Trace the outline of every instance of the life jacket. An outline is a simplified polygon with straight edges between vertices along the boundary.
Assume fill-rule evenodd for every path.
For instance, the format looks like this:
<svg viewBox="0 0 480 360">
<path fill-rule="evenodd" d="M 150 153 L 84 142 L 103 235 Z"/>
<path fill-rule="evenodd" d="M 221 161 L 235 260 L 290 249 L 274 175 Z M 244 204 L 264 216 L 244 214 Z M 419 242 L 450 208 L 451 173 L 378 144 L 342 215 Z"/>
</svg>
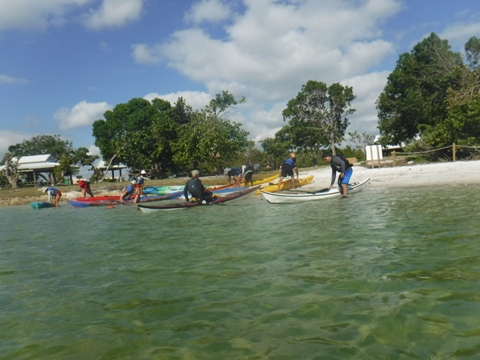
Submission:
<svg viewBox="0 0 480 360">
<path fill-rule="evenodd" d="M 340 155 L 336 155 L 336 157 L 338 157 L 343 161 L 345 162 L 345 171 L 346 171 L 352 167 L 353 165 L 349 163 L 349 161 L 344 157 Z M 335 168 L 336 171 L 341 172 L 342 168 L 341 169 L 341 164 L 334 163 L 332 160 L 331 165 L 334 169 Z"/>
</svg>

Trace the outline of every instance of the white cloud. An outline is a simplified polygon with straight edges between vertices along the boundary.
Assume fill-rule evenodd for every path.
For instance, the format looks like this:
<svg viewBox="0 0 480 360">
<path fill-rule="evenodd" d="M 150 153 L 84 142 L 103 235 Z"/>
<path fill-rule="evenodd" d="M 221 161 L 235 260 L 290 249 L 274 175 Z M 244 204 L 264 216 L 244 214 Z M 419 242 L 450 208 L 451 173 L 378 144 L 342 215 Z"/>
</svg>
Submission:
<svg viewBox="0 0 480 360">
<path fill-rule="evenodd" d="M 185 16 L 185 20 L 192 23 L 199 24 L 205 21 L 208 22 L 218 22 L 229 18 L 231 14 L 231 10 L 229 6 L 223 2 L 219 0 L 203 0 L 194 4 L 190 10 Z"/>
<path fill-rule="evenodd" d="M 59 122 L 60 129 L 70 129 L 80 127 L 89 126 L 96 120 L 103 119 L 103 114 L 108 110 L 114 108 L 105 102 L 95 103 L 88 103 L 85 101 L 81 101 L 70 109 L 68 108 L 61 108 L 54 114 L 54 118 Z"/>
<path fill-rule="evenodd" d="M 88 148 L 88 152 L 87 155 L 96 155 L 101 156 L 101 154 L 100 150 L 97 146 L 93 145 L 92 145 Z"/>
<path fill-rule="evenodd" d="M 107 27 L 116 27 L 121 26 L 129 22 L 138 20 L 142 14 L 143 4 L 143 0 L 103 0 L 102 5 L 96 10 L 91 9 L 89 13 L 84 15 L 83 22 L 88 28 L 95 29 L 99 29 Z"/>
<path fill-rule="evenodd" d="M 244 0 L 245 12 L 234 16 L 230 13 L 229 24 L 222 26 L 227 35 L 217 39 L 200 27 L 181 30 L 172 34 L 170 41 L 164 43 L 135 45 L 133 55 L 138 62 L 153 63 L 166 60 L 169 66 L 174 68 L 191 80 L 205 84 L 210 95 L 226 90 L 238 97 L 245 95 L 247 102 L 243 111 L 243 126 L 256 140 L 273 136 L 276 130 L 285 125 L 281 113 L 289 99 L 293 98 L 308 80 L 322 81 L 328 85 L 348 78 L 358 96 L 352 105 L 358 110 L 351 120 L 352 126 L 367 126 L 370 130 L 376 116 L 375 101 L 385 85 L 386 73 L 365 74 L 395 52 L 394 44 L 382 39 L 381 23 L 401 10 L 402 2 L 398 0 L 367 0 L 353 3 L 347 0 L 307 0 L 295 2 L 279 2 L 271 0 Z M 223 6 L 221 1 L 202 1 L 193 6 L 185 18 L 197 24 L 207 19 L 202 16 L 202 6 Z"/>
<path fill-rule="evenodd" d="M 476 34 L 480 34 L 480 22 L 476 22 L 472 23 L 458 23 L 447 28 L 442 32 L 437 35 L 443 39 L 448 39 L 448 40 L 454 51 L 463 51 L 465 43 L 473 36 Z"/>
<path fill-rule="evenodd" d="M 0 74 L 0 84 L 4 83 L 5 84 L 21 84 L 28 83 L 28 80 L 21 78 L 16 78 L 12 77 L 2 74 Z"/>
<path fill-rule="evenodd" d="M 0 130 L 0 160 L 1 160 L 7 151 L 9 146 L 14 145 L 23 141 L 27 139 L 29 139 L 36 135 L 32 134 L 29 134 L 20 132 L 5 130 Z"/>
<path fill-rule="evenodd" d="M 182 91 L 184 92 L 179 92 L 161 95 L 157 93 L 150 93 L 144 96 L 144 99 L 151 101 L 156 98 L 159 98 L 168 101 L 173 105 L 177 102 L 178 98 L 182 97 L 186 101 L 187 105 L 191 106 L 195 110 L 199 110 L 203 109 L 207 105 L 208 105 L 213 96 L 203 92 L 191 91 Z"/>
<path fill-rule="evenodd" d="M 142 13 L 143 5 L 144 0 L 43 0 L 0 0 L 0 31 L 15 29 L 28 30 L 44 30 L 51 26 L 61 26 L 71 19 L 75 19 L 79 17 L 88 28 L 97 29 L 108 27 L 117 27 L 139 19 Z M 87 10 L 85 6 L 97 4 L 98 2 L 102 3 L 95 9 L 91 8 Z"/>
<path fill-rule="evenodd" d="M 53 24 L 62 23 L 64 16 L 74 9 L 87 4 L 95 0 L 53 0 L 43 1 L 21 0 L 0 0 L 0 31 L 12 29 L 17 29 L 42 30 Z"/>
</svg>

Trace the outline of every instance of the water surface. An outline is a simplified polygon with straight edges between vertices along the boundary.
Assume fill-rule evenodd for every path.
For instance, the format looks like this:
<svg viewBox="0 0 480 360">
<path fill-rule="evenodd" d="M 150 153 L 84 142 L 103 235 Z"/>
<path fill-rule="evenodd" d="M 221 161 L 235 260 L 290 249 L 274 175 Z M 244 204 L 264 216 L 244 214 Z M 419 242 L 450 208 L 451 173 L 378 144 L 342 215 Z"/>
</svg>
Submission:
<svg viewBox="0 0 480 360">
<path fill-rule="evenodd" d="M 328 199 L 304 204 L 272 205 L 257 198 L 229 204 L 161 213 L 144 214 L 133 207 L 75 209 L 64 202 L 59 209 L 34 210 L 27 206 L 0 208 L 0 331 L 2 359 L 364 359 L 463 359 L 480 357 L 480 269 L 479 188 L 474 186 L 384 190 L 370 188 L 347 199 Z"/>
</svg>

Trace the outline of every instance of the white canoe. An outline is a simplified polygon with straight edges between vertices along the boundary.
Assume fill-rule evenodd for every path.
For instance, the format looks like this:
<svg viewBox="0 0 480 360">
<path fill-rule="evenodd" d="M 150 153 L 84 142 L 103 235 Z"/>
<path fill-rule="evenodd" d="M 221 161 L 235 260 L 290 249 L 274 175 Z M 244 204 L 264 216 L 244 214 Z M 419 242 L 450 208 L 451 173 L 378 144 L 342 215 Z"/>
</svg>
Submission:
<svg viewBox="0 0 480 360">
<path fill-rule="evenodd" d="M 317 200 L 336 197 L 341 197 L 340 188 L 329 189 L 327 188 L 322 190 L 312 191 L 288 190 L 286 191 L 273 193 L 265 191 L 260 189 L 263 198 L 270 203 L 274 204 L 293 203 Z M 366 186 L 370 178 L 368 178 L 360 182 L 349 184 L 348 187 L 349 191 L 349 195 L 357 193 L 363 190 Z"/>
</svg>

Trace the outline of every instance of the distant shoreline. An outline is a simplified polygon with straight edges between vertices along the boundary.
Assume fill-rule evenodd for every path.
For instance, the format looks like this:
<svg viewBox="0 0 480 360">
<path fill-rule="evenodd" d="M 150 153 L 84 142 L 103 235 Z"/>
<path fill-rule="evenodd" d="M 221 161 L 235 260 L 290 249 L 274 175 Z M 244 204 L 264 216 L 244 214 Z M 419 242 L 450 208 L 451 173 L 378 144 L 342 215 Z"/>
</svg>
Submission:
<svg viewBox="0 0 480 360">
<path fill-rule="evenodd" d="M 464 186 L 480 184 L 480 160 L 473 160 L 471 161 L 463 161 L 423 164 L 415 164 L 392 167 L 376 167 L 373 169 L 367 166 L 354 166 L 351 182 L 355 182 L 360 181 L 366 178 L 371 178 L 368 187 L 385 188 L 419 187 L 432 186 Z M 316 168 L 300 169 L 300 177 L 304 177 L 308 175 L 314 175 L 314 179 L 312 183 L 302 188 L 307 189 L 317 190 L 326 187 L 330 184 L 331 178 L 331 169 L 328 165 Z M 0 206 L 7 206 L 28 204 L 33 201 L 46 201 L 47 196 L 39 193 L 39 196 L 14 196 L 0 199 Z M 61 203 L 62 207 L 66 205 L 65 198 L 73 199 L 81 196 L 81 192 L 77 190 L 64 191 L 60 188 L 64 194 Z M 104 187 L 107 189 L 94 191 L 95 195 L 118 195 L 121 190 L 111 190 L 111 185 Z M 225 176 L 202 177 L 207 184 L 212 184 L 218 180 L 225 182 Z M 177 184 L 183 180 L 177 178 L 175 182 Z M 121 189 L 122 185 L 117 186 Z"/>
</svg>

